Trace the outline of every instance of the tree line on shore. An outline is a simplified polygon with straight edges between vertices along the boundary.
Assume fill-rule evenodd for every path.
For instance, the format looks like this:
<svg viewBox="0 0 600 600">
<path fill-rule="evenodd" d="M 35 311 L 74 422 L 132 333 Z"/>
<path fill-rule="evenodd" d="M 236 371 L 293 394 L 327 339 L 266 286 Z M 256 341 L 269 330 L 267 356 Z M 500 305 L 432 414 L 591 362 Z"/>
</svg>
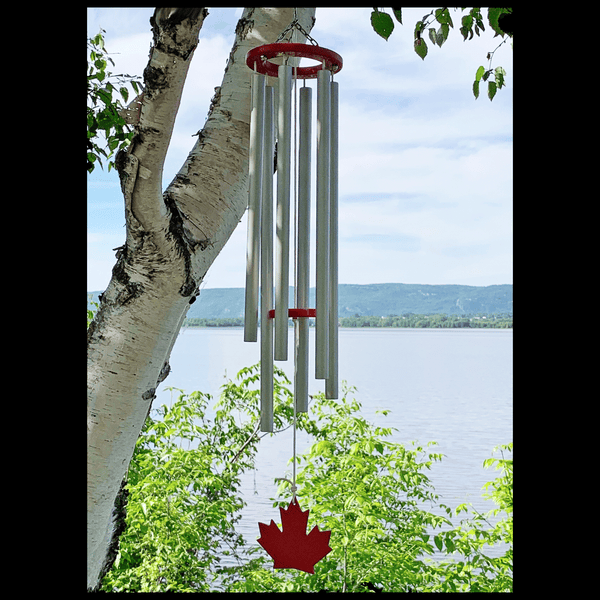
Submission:
<svg viewBox="0 0 600 600">
<path fill-rule="evenodd" d="M 422 314 L 406 313 L 402 315 L 392 315 L 383 317 L 377 316 L 364 316 L 344 317 L 340 318 L 340 327 L 399 327 L 422 328 L 513 328 L 513 314 L 468 314 L 464 315 L 448 314 Z"/>
<path fill-rule="evenodd" d="M 415 328 L 513 328 L 513 315 L 507 313 L 485 314 L 468 314 L 464 315 L 446 314 L 422 314 L 406 313 L 402 315 L 376 316 L 362 316 L 340 317 L 339 322 L 339 327 L 392 327 Z M 183 327 L 242 327 L 244 323 L 244 317 L 214 318 L 188 318 L 184 320 Z M 310 325 L 314 327 L 314 319 L 310 319 Z"/>
</svg>

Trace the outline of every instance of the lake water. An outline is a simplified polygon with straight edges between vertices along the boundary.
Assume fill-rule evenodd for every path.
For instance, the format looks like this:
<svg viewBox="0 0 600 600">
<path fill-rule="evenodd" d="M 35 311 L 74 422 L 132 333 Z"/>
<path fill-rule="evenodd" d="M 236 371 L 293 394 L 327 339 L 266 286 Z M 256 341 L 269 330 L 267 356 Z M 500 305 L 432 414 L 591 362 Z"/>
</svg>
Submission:
<svg viewBox="0 0 600 600">
<path fill-rule="evenodd" d="M 469 502 L 481 513 L 496 506 L 481 497 L 482 485 L 496 476 L 497 471 L 483 468 L 482 464 L 495 446 L 513 441 L 512 422 L 512 357 L 513 329 L 410 329 L 348 328 L 339 330 L 339 378 L 358 388 L 354 397 L 362 403 L 362 415 L 374 424 L 398 429 L 388 440 L 407 444 L 416 439 L 423 446 L 429 441 L 439 442 L 430 450 L 444 455 L 443 462 L 434 464 L 428 473 L 442 502 L 454 508 L 460 503 Z M 199 390 L 217 397 L 226 375 L 232 379 L 240 369 L 259 362 L 259 343 L 244 343 L 242 328 L 188 329 L 180 333 L 171 355 L 171 374 L 159 387 L 154 406 L 170 403 L 171 393 L 163 388 L 171 385 L 189 392 Z M 279 511 L 272 507 L 272 498 L 276 496 L 275 477 L 291 477 L 292 429 L 271 437 L 267 436 L 261 440 L 254 471 L 244 476 L 242 492 L 248 505 L 238 528 L 247 541 L 254 544 L 259 535 L 258 522 L 279 521 Z M 313 441 L 306 433 L 298 432 L 297 450 L 300 455 Z M 293 382 L 293 359 L 276 363 Z M 324 391 L 324 381 L 309 379 L 309 394 Z M 314 329 L 311 327 L 310 364 L 314 366 Z M 290 328 L 289 355 L 293 357 L 293 330 Z M 386 418 L 374 413 L 383 408 L 392 410 Z"/>
</svg>

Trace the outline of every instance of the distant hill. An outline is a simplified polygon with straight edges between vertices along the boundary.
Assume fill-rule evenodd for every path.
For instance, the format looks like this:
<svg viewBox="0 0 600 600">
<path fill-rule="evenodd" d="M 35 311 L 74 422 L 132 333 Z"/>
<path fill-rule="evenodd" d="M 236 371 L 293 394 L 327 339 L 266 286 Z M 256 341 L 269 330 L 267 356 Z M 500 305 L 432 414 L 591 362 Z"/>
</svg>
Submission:
<svg viewBox="0 0 600 600">
<path fill-rule="evenodd" d="M 482 286 L 450 285 L 431 285 L 390 283 L 364 285 L 340 284 L 338 290 L 338 308 L 340 317 L 351 316 L 378 316 L 401 315 L 405 313 L 426 314 L 513 313 L 513 284 Z M 199 297 L 186 314 L 188 318 L 213 318 L 243 317 L 244 309 L 244 288 L 216 288 L 201 290 Z M 311 287 L 309 303 L 311 307 L 315 307 L 315 289 Z M 88 292 L 96 302 L 100 292 Z M 290 302 L 294 289 L 290 287 Z"/>
</svg>

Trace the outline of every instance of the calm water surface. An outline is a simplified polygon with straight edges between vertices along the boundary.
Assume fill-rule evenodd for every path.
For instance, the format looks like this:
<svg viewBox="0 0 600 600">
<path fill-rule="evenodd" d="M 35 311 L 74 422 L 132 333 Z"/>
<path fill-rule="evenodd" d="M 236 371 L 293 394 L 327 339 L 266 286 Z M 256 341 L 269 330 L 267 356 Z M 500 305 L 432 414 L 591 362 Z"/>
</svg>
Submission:
<svg viewBox="0 0 600 600">
<path fill-rule="evenodd" d="M 444 454 L 443 461 L 434 465 L 428 473 L 442 502 L 453 508 L 463 502 L 471 502 L 478 511 L 487 511 L 495 505 L 481 498 L 481 485 L 495 477 L 496 471 L 482 468 L 482 462 L 490 456 L 494 446 L 512 441 L 512 329 L 348 329 L 339 330 L 339 377 L 357 388 L 355 396 L 362 405 L 362 415 L 374 424 L 398 429 L 389 440 L 407 444 L 416 439 L 422 446 L 431 440 L 439 443 L 430 450 Z M 154 406 L 170 403 L 171 393 L 162 389 L 167 385 L 183 389 L 187 392 L 199 390 L 217 397 L 226 375 L 232 379 L 240 369 L 259 362 L 259 343 L 243 343 L 243 329 L 238 328 L 185 329 L 179 336 L 171 355 L 171 374 L 159 388 Z M 238 529 L 252 545 L 259 536 L 258 522 L 278 521 L 279 511 L 271 506 L 277 490 L 273 478 L 290 476 L 292 466 L 287 464 L 292 452 L 292 429 L 261 440 L 254 471 L 247 474 L 243 481 L 244 500 L 248 503 Z M 310 446 L 312 438 L 298 431 L 297 449 L 299 454 Z M 309 394 L 324 391 L 324 381 L 309 380 Z M 277 364 L 293 380 L 293 359 Z M 311 365 L 314 365 L 314 329 L 311 330 Z M 376 415 L 376 411 L 383 408 L 392 410 L 388 416 Z M 293 329 L 290 329 L 289 352 L 291 358 L 293 347 Z"/>
</svg>

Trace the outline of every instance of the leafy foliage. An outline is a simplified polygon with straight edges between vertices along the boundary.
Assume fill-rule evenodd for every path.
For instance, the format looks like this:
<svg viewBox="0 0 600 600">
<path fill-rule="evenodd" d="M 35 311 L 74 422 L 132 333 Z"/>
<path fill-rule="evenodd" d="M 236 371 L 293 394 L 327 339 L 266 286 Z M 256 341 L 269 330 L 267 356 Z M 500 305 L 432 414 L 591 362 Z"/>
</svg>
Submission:
<svg viewBox="0 0 600 600">
<path fill-rule="evenodd" d="M 424 471 L 442 456 L 438 454 L 427 454 L 421 446 L 411 449 L 385 440 L 392 432 L 391 428 L 375 427 L 359 415 L 360 403 L 348 396 L 353 390 L 346 388 L 340 401 L 327 399 L 322 396 L 315 399 L 314 408 L 319 426 L 314 443 L 300 460 L 304 467 L 298 475 L 299 498 L 310 510 L 315 523 L 332 532 L 330 545 L 334 549 L 326 558 L 315 566 L 315 575 L 278 573 L 279 591 L 293 581 L 292 591 L 366 591 L 365 584 L 382 586 L 385 591 L 401 591 L 424 584 L 424 564 L 416 558 L 433 552 L 427 533 L 427 526 L 437 527 L 448 520 L 423 509 L 424 503 L 436 503 L 437 497 Z M 270 576 L 269 585 L 274 586 L 274 581 Z"/>
<path fill-rule="evenodd" d="M 242 327 L 244 324 L 244 317 L 231 317 L 229 318 L 217 318 L 213 319 L 205 318 L 185 318 L 183 325 L 185 327 Z"/>
<path fill-rule="evenodd" d="M 134 78 L 128 75 L 120 75 L 114 76 L 107 69 L 110 62 L 114 67 L 114 62 L 106 51 L 102 28 L 99 33 L 93 38 L 88 39 L 87 90 L 87 171 L 92 173 L 97 163 L 103 168 L 101 156 L 110 159 L 118 150 L 123 149 L 129 144 L 134 134 L 118 111 L 124 108 L 121 103 L 120 98 L 127 103 L 129 96 L 129 91 L 126 86 L 130 84 L 137 95 L 142 88 Z M 101 134 L 105 139 L 104 147 L 97 142 Z M 114 161 L 108 161 L 108 172 L 114 165 Z"/>
<path fill-rule="evenodd" d="M 472 314 L 458 315 L 436 314 L 422 314 L 406 313 L 400 316 L 392 315 L 383 317 L 373 316 L 365 316 L 341 317 L 338 324 L 342 327 L 388 327 L 411 328 L 513 328 L 513 318 L 511 314 Z"/>
<path fill-rule="evenodd" d="M 454 24 L 448 7 L 434 9 L 415 24 L 414 32 L 414 51 L 424 60 L 428 52 L 428 47 L 423 35 L 427 29 L 430 42 L 441 48 L 448 37 L 450 30 Z M 473 93 L 476 99 L 479 97 L 479 84 L 482 79 L 488 82 L 488 96 L 491 101 L 499 89 L 505 85 L 506 71 L 501 67 L 492 70 L 492 58 L 497 49 L 508 40 L 507 36 L 494 51 L 488 53 L 487 58 L 490 62 L 487 70 L 482 67 L 478 68 L 473 86 Z M 488 8 L 488 24 L 495 33 L 494 37 L 507 35 L 513 37 L 513 8 Z M 460 30 L 464 41 L 473 39 L 474 34 L 479 35 L 485 28 L 480 6 L 470 9 L 468 13 L 461 18 Z M 371 23 L 375 32 L 387 41 L 394 28 L 394 23 L 391 17 L 381 9 L 375 8 L 371 14 Z M 391 8 L 397 20 L 402 24 L 402 8 Z M 488 80 L 494 72 L 494 81 Z M 438 27 L 428 27 L 436 22 Z M 460 8 L 463 13 L 468 8 Z"/>
<path fill-rule="evenodd" d="M 98 308 L 99 304 L 98 303 L 93 301 L 91 295 L 88 295 L 87 319 L 87 327 L 88 329 L 90 325 L 93 319 L 94 319 L 95 313 Z M 91 309 L 90 305 L 94 306 L 96 310 Z"/>
<path fill-rule="evenodd" d="M 259 369 L 257 365 L 244 369 L 223 386 L 219 401 L 210 409 L 211 397 L 200 392 L 180 393 L 170 407 L 163 405 L 146 423 L 135 450 L 128 474 L 127 528 L 121 537 L 118 557 L 101 584 L 104 591 L 206 591 L 217 588 L 227 591 L 505 591 L 512 590 L 512 460 L 489 459 L 486 466 L 498 463 L 504 475 L 487 486 L 488 494 L 508 516 L 491 528 L 484 515 L 471 515 L 466 503 L 455 510 L 468 515 L 459 528 L 452 527 L 453 509 L 440 503 L 427 474 L 433 463 L 442 461 L 442 455 L 416 443 L 409 446 L 388 441 L 393 429 L 376 426 L 360 415 L 361 404 L 352 396 L 355 389 L 344 387 L 341 400 L 328 400 L 322 394 L 313 397 L 310 413 L 298 414 L 298 427 L 315 437 L 312 446 L 299 458 L 298 497 L 304 509 L 310 509 L 308 529 L 332 530 L 330 545 L 333 550 L 315 566 L 315 575 L 293 570 L 273 570 L 272 560 L 257 543 L 249 549 L 235 528 L 244 504 L 239 491 L 241 472 L 252 467 L 258 446 Z M 291 385 L 281 370 L 275 368 L 275 430 L 289 428 L 293 417 Z M 499 541 L 510 546 L 501 558 L 489 558 L 483 550 Z M 287 507 L 291 496 L 284 480 L 273 506 Z M 436 549 L 460 557 L 437 562 L 427 559 Z M 239 566 L 224 567 L 219 563 L 224 555 L 235 558 Z M 446 517 L 431 512 L 434 507 Z"/>
<path fill-rule="evenodd" d="M 129 497 L 127 509 L 127 527 L 120 539 L 120 550 L 112 569 L 103 579 L 102 589 L 106 591 L 209 591 L 222 556 L 238 552 L 244 540 L 234 531 L 243 503 L 239 495 L 240 474 L 251 465 L 257 442 L 251 421 L 238 426 L 231 406 L 218 409 L 214 419 L 208 419 L 207 407 L 211 397 L 196 391 L 188 395 L 179 390 L 179 397 L 170 407 L 163 405 L 156 412 L 155 418 L 148 417 L 136 446 L 127 479 Z"/>
<path fill-rule="evenodd" d="M 484 460 L 484 467 L 489 467 L 494 465 L 502 471 L 500 476 L 484 485 L 484 497 L 491 499 L 498 505 L 484 516 L 471 508 L 474 513 L 461 521 L 460 527 L 446 533 L 446 546 L 463 557 L 460 561 L 445 560 L 431 567 L 439 574 L 440 581 L 432 590 L 447 591 L 498 592 L 512 591 L 513 537 L 513 458 L 504 458 L 504 451 L 512 453 L 513 443 L 495 447 L 493 452 L 500 450 L 503 459 L 491 458 Z M 499 544 L 505 548 L 504 554 L 495 558 L 489 557 L 484 551 L 486 546 L 494 546 Z M 505 517 L 492 526 L 487 518 L 504 513 Z M 469 510 L 466 504 L 461 504 L 455 510 L 456 515 Z"/>
<path fill-rule="evenodd" d="M 243 578 L 230 588 L 234 591 L 332 591 L 353 592 L 380 591 L 469 591 L 473 582 L 472 591 L 506 591 L 512 587 L 512 556 L 492 560 L 483 553 L 483 548 L 502 538 L 487 533 L 478 521 L 470 530 L 450 529 L 432 537 L 432 530 L 451 525 L 452 509 L 440 503 L 426 472 L 434 462 L 441 461 L 443 455 L 427 450 L 436 443 L 431 442 L 425 447 L 413 443 L 411 448 L 386 440 L 393 430 L 374 426 L 359 415 L 360 403 L 348 397 L 351 389 L 346 388 L 340 401 L 316 397 L 313 402 L 318 424 L 314 443 L 300 460 L 304 467 L 298 475 L 299 499 L 311 512 L 312 524 L 332 532 L 330 544 L 334 550 L 315 566 L 315 575 L 286 571 L 269 571 L 269 560 L 254 559 L 243 569 Z M 449 553 L 468 552 L 460 561 L 448 560 L 441 565 L 425 558 L 434 552 L 434 546 Z M 435 506 L 444 510 L 447 518 L 426 509 Z M 513 487 L 511 478 L 504 481 L 505 490 Z M 479 575 L 479 562 L 486 571 Z M 286 507 L 286 500 L 274 505 Z M 289 484 L 282 483 L 280 493 Z M 470 579 L 464 574 L 466 564 Z"/>
</svg>

